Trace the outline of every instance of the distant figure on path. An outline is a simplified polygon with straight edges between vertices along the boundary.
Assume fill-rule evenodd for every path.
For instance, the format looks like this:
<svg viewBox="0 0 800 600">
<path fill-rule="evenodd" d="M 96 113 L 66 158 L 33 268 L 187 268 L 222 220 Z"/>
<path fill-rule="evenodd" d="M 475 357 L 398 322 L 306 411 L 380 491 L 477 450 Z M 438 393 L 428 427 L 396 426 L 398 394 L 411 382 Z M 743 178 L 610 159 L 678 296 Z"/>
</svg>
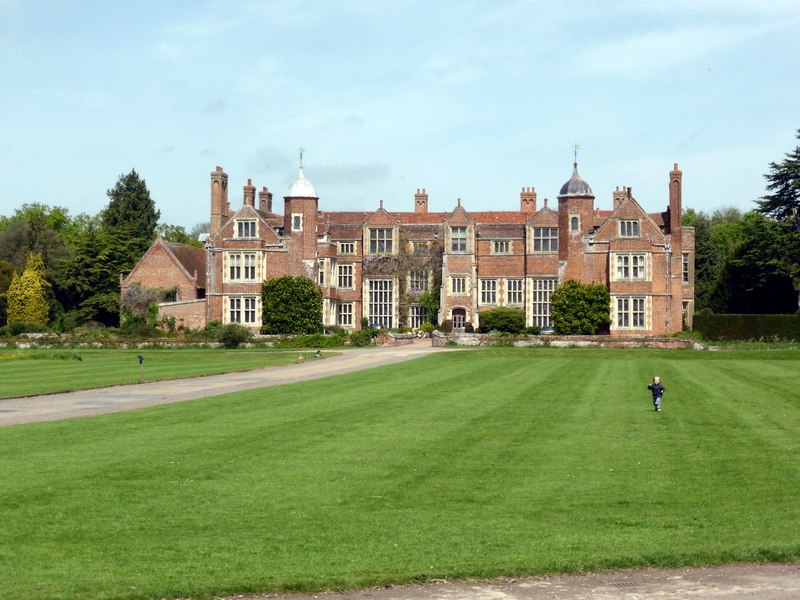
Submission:
<svg viewBox="0 0 800 600">
<path fill-rule="evenodd" d="M 661 400 L 665 390 L 664 386 L 660 382 L 660 377 L 654 376 L 652 384 L 648 385 L 648 389 L 651 390 L 652 394 L 655 411 L 660 412 L 661 410 Z"/>
</svg>

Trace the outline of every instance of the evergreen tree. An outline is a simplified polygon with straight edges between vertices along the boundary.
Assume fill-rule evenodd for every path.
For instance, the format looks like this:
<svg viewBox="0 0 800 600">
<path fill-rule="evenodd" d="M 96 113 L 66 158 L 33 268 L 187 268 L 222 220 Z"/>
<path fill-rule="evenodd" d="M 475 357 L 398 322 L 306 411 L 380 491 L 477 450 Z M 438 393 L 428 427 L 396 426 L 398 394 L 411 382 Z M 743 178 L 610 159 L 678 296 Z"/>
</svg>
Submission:
<svg viewBox="0 0 800 600">
<path fill-rule="evenodd" d="M 9 323 L 18 321 L 32 323 L 46 324 L 48 321 L 49 307 L 46 296 L 49 285 L 44 276 L 44 266 L 41 254 L 30 254 L 24 271 L 20 277 L 15 273 L 7 293 L 7 319 Z"/>
<path fill-rule="evenodd" d="M 161 212 L 156 210 L 154 202 L 151 198 L 145 182 L 134 169 L 126 175 L 121 175 L 114 188 L 107 190 L 107 194 L 110 199 L 108 206 L 101 212 L 101 220 L 103 228 L 108 232 L 126 236 L 135 241 L 134 247 L 136 250 L 134 260 L 138 260 L 152 243 Z"/>
<path fill-rule="evenodd" d="M 605 286 L 598 284 L 584 284 L 572 279 L 562 283 L 551 295 L 551 319 L 557 332 L 563 334 L 574 334 L 593 335 L 606 328 L 610 325 L 610 295 L 608 290 Z"/>
<path fill-rule="evenodd" d="M 287 275 L 266 281 L 262 286 L 263 332 L 270 334 L 288 334 L 317 333 L 322 329 L 322 292 L 311 279 L 303 276 L 294 277 Z"/>
<path fill-rule="evenodd" d="M 769 164 L 770 172 L 764 175 L 768 182 L 767 188 L 771 193 L 764 196 L 758 202 L 759 206 L 758 211 L 779 221 L 791 221 L 800 232 L 800 146 L 797 146 L 794 150 L 786 154 L 786 158 L 778 163 L 773 162 Z M 795 136 L 800 140 L 800 128 Z"/>
<path fill-rule="evenodd" d="M 119 325 L 120 295 L 120 275 L 128 272 L 134 267 L 138 240 L 131 239 L 119 232 L 110 232 L 100 229 L 90 228 L 75 246 L 73 256 L 64 265 L 58 285 L 63 295 L 62 301 L 70 314 L 78 323 L 83 322 L 94 321 L 110 326 Z"/>
</svg>

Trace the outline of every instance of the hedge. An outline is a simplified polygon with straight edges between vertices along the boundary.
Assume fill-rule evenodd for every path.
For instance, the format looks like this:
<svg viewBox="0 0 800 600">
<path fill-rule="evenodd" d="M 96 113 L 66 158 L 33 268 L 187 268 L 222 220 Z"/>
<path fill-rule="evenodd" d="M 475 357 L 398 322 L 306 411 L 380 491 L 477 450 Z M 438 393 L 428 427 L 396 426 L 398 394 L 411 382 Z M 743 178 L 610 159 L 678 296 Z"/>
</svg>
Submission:
<svg viewBox="0 0 800 600">
<path fill-rule="evenodd" d="M 693 330 L 701 332 L 704 338 L 710 340 L 785 340 L 800 341 L 800 315 L 778 315 L 768 314 L 764 315 L 744 314 L 705 314 L 701 313 L 694 315 Z"/>
</svg>

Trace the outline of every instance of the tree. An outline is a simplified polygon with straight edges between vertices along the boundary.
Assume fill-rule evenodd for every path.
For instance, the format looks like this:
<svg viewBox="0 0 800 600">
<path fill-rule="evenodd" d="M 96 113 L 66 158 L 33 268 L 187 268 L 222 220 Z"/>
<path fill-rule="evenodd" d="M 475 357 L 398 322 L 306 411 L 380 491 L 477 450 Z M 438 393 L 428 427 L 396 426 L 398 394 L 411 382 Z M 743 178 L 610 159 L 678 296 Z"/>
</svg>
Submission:
<svg viewBox="0 0 800 600">
<path fill-rule="evenodd" d="M 269 334 L 288 334 L 315 333 L 320 331 L 322 327 L 322 292 L 311 279 L 303 276 L 294 277 L 287 275 L 267 281 L 262 286 L 263 327 L 262 332 Z"/>
<path fill-rule="evenodd" d="M 562 283 L 551 295 L 551 318 L 556 331 L 563 334 L 574 334 L 593 335 L 610 325 L 610 295 L 608 290 L 605 286 L 598 284 L 584 284 L 572 279 Z"/>
<path fill-rule="evenodd" d="M 753 211 L 744 215 L 741 221 L 741 239 L 725 259 L 720 274 L 711 291 L 708 305 L 714 312 L 741 314 L 772 314 L 791 313 L 798 309 L 795 289 L 800 279 L 800 234 L 780 223 L 767 218 L 758 212 Z"/>
<path fill-rule="evenodd" d="M 139 241 L 130 238 L 121 233 L 110 232 L 100 229 L 90 228 L 74 249 L 74 255 L 65 263 L 57 283 L 63 295 L 62 302 L 77 322 L 95 321 L 110 326 L 116 326 L 119 322 L 120 298 L 120 275 L 129 272 L 135 264 L 135 250 Z"/>
<path fill-rule="evenodd" d="M 15 273 L 7 293 L 7 319 L 9 323 L 17 321 L 44 324 L 48 322 L 49 307 L 46 297 L 46 291 L 49 285 L 44 276 L 44 265 L 40 254 L 29 254 L 25 269 L 20 277 Z"/>
<path fill-rule="evenodd" d="M 794 226 L 800 231 L 800 145 L 792 151 L 787 153 L 785 159 L 779 163 L 772 162 L 769 164 L 770 172 L 764 175 L 768 182 L 766 187 L 771 193 L 764 196 L 757 202 L 759 206 L 758 211 L 777 220 L 787 222 L 793 222 Z M 795 136 L 800 140 L 800 128 Z"/>
<path fill-rule="evenodd" d="M 103 228 L 109 232 L 125 235 L 136 241 L 135 248 L 137 248 L 136 261 L 144 253 L 153 241 L 160 214 L 156 209 L 145 182 L 134 169 L 126 175 L 121 175 L 114 188 L 107 190 L 110 202 L 100 215 Z"/>
<path fill-rule="evenodd" d="M 491 331 L 495 331 L 506 332 L 514 334 L 521 333 L 525 328 L 525 313 L 522 309 L 507 307 L 499 307 L 491 310 L 484 311 L 480 313 L 480 328 L 482 332 L 487 333 Z"/>
<path fill-rule="evenodd" d="M 196 239 L 192 239 L 185 231 L 184 227 L 165 224 L 159 224 L 157 230 L 160 236 L 167 242 L 191 245 L 198 247 L 202 247 L 202 244 Z"/>
</svg>

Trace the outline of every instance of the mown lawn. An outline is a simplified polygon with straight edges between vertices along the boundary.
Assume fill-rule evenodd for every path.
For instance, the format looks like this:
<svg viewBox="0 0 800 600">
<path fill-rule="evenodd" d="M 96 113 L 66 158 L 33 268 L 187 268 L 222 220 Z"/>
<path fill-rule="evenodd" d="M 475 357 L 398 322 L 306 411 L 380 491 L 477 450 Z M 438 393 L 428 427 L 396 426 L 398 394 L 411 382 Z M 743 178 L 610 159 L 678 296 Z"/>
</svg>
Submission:
<svg viewBox="0 0 800 600">
<path fill-rule="evenodd" d="M 142 366 L 145 381 L 152 381 L 247 370 L 296 362 L 299 353 L 308 356 L 309 352 L 290 351 L 286 352 L 270 351 L 207 349 L 134 349 L 26 350 L 0 349 L 0 398 L 7 397 L 67 391 L 139 382 L 141 375 L 138 354 L 144 358 Z"/>
<path fill-rule="evenodd" d="M 434 578 L 534 574 L 646 565 L 661 566 L 800 559 L 800 412 L 798 352 L 717 352 L 537 348 L 495 349 L 447 353 L 356 374 L 99 417 L 0 429 L 0 598 L 9 599 L 204 597 L 269 590 L 312 590 Z M 663 413 L 654 413 L 645 385 L 657 373 L 667 387 Z"/>
</svg>

